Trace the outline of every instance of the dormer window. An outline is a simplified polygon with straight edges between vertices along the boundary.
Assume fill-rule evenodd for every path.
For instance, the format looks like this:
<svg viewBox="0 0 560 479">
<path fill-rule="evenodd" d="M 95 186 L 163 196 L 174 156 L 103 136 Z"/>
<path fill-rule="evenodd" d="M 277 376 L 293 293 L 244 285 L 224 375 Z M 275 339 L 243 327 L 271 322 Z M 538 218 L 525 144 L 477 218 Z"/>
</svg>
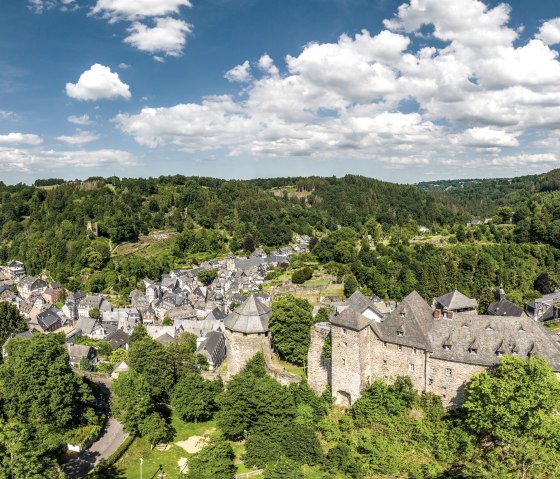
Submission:
<svg viewBox="0 0 560 479">
<path fill-rule="evenodd" d="M 404 332 L 400 330 L 397 330 L 397 336 L 401 337 L 404 336 Z"/>
<path fill-rule="evenodd" d="M 400 317 L 403 318 L 405 317 L 405 312 L 403 311 L 400 312 Z"/>
<path fill-rule="evenodd" d="M 478 350 L 477 348 L 469 347 L 468 352 L 472 354 L 476 354 Z"/>
<path fill-rule="evenodd" d="M 444 343 L 443 348 L 446 351 L 450 351 L 451 349 L 451 345 L 449 344 L 445 344 Z"/>
<path fill-rule="evenodd" d="M 344 328 L 342 328 L 342 333 L 343 335 L 347 335 L 347 330 Z"/>
</svg>

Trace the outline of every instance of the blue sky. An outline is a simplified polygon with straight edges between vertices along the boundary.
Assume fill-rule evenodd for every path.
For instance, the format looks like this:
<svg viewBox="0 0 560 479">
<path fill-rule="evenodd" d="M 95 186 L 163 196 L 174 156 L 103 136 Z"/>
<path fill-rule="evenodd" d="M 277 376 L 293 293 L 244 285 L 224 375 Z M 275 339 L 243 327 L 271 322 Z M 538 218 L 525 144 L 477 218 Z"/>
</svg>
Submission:
<svg viewBox="0 0 560 479">
<path fill-rule="evenodd" d="M 175 173 L 233 178 L 247 178 L 298 175 L 340 175 L 356 173 L 397 182 L 414 182 L 434 179 L 509 176 L 541 172 L 557 167 L 560 142 L 560 10 L 555 1 L 481 2 L 477 0 L 283 0 L 5 0 L 0 7 L 0 180 L 10 183 L 48 177 L 83 178 L 94 175 L 153 176 Z"/>
</svg>

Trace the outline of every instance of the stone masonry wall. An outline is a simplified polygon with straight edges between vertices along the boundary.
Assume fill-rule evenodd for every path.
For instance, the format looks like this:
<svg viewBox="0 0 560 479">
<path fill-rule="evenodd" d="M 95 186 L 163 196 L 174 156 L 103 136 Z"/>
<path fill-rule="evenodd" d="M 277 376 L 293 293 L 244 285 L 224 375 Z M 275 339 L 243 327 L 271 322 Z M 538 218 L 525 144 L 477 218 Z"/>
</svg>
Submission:
<svg viewBox="0 0 560 479">
<path fill-rule="evenodd" d="M 308 384 L 314 391 L 318 395 L 322 394 L 327 386 L 331 384 L 331 361 L 323 357 L 322 353 L 325 342 L 331 330 L 331 325 L 328 323 L 317 323 L 312 327 L 310 332 L 311 338 L 308 354 L 307 365 Z"/>
<path fill-rule="evenodd" d="M 363 335 L 367 336 L 369 327 L 359 332 L 333 325 L 331 334 L 332 336 L 332 392 L 336 404 L 343 405 L 352 405 L 358 397 L 359 398 L 362 387 L 362 367 L 360 353 L 360 348 L 364 341 Z"/>
<path fill-rule="evenodd" d="M 473 376 L 487 369 L 483 366 L 467 364 L 458 362 L 429 358 L 427 370 L 427 391 L 441 396 L 443 405 L 451 408 L 459 406 L 466 399 L 465 390 L 465 385 Z"/>
<path fill-rule="evenodd" d="M 270 338 L 263 333 L 257 334 L 245 334 L 231 331 L 226 329 L 225 333 L 228 368 L 228 376 L 230 377 L 238 373 L 248 361 L 257 353 L 262 352 L 266 360 L 270 361 L 272 355 L 271 348 Z"/>
</svg>

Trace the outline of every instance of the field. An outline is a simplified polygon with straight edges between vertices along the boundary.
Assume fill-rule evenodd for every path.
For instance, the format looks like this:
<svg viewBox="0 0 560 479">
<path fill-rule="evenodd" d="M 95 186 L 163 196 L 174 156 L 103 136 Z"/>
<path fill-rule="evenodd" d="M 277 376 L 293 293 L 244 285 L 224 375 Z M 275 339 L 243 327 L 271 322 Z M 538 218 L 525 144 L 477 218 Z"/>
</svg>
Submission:
<svg viewBox="0 0 560 479">
<path fill-rule="evenodd" d="M 147 441 L 141 438 L 136 439 L 122 458 L 117 462 L 116 467 L 123 472 L 125 479 L 138 479 L 140 475 L 140 459 L 143 458 L 143 479 L 157 479 L 162 470 L 166 473 L 165 477 L 172 478 L 178 477 L 180 471 L 179 464 L 180 459 L 187 458 L 191 455 L 175 443 L 184 441 L 193 436 L 203 436 L 216 430 L 216 425 L 214 421 L 195 423 L 185 423 L 173 415 L 172 424 L 176 431 L 175 439 L 168 450 L 161 450 L 151 449 Z M 236 456 L 237 473 L 242 473 L 253 470 L 244 466 L 241 458 L 245 452 L 244 444 L 231 442 Z"/>
</svg>

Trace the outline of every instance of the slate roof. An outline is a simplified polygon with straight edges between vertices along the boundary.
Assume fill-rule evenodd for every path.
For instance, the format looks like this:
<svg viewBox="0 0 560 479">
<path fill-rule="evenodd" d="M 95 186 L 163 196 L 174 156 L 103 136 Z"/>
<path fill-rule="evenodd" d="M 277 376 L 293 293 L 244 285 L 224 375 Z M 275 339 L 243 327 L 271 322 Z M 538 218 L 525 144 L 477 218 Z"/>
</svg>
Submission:
<svg viewBox="0 0 560 479">
<path fill-rule="evenodd" d="M 57 312 L 51 309 L 47 309 L 49 310 L 44 311 L 37 315 L 37 322 L 42 329 L 46 331 L 58 322 L 63 322 Z"/>
<path fill-rule="evenodd" d="M 548 359 L 551 367 L 556 371 L 560 371 L 560 351 L 559 346 L 552 335 L 538 323 L 528 317 L 490 316 L 463 314 L 459 313 L 452 320 L 442 319 L 433 321 L 431 340 L 433 351 L 432 357 L 441 359 L 485 366 L 498 364 L 500 356 L 498 353 L 507 354 L 516 354 L 522 357 L 526 357 L 530 354 L 538 354 Z M 444 343 L 451 347 L 447 351 L 444 347 Z"/>
<path fill-rule="evenodd" d="M 84 334 L 91 334 L 94 328 L 97 321 L 96 319 L 87 317 L 80 317 L 77 321 L 75 327 L 81 329 Z"/>
<path fill-rule="evenodd" d="M 456 290 L 434 299 L 435 301 L 445 308 L 449 310 L 473 309 L 477 308 L 478 304 L 476 300 L 468 297 Z"/>
<path fill-rule="evenodd" d="M 354 330 L 359 331 L 365 328 L 370 325 L 370 320 L 368 319 L 360 313 L 351 308 L 347 308 L 342 311 L 333 313 L 330 317 L 330 322 L 335 325 Z"/>
<path fill-rule="evenodd" d="M 66 343 L 65 345 L 69 355 L 72 358 L 81 358 L 89 356 L 90 352 L 93 348 L 90 346 L 72 343 Z"/>
<path fill-rule="evenodd" d="M 367 308 L 371 309 L 380 316 L 384 315 L 383 314 L 372 300 L 369 299 L 359 291 L 355 291 L 345 302 L 344 304 L 358 312 L 363 313 Z"/>
<path fill-rule="evenodd" d="M 159 342 L 160 344 L 167 345 L 175 342 L 175 339 L 170 335 L 167 332 L 156 338 L 155 337 L 155 341 Z"/>
<path fill-rule="evenodd" d="M 269 331 L 269 320 L 270 310 L 259 300 L 252 295 L 225 318 L 224 323 L 225 327 L 232 331 L 246 333 L 261 333 Z"/>
<path fill-rule="evenodd" d="M 211 331 L 206 335 L 206 339 L 201 343 L 197 349 L 197 353 L 207 352 L 210 357 L 214 360 L 219 356 L 220 350 L 224 348 L 224 343 L 225 339 L 223 333 L 218 331 Z"/>
<path fill-rule="evenodd" d="M 111 333 L 106 337 L 106 341 L 110 344 L 113 349 L 116 349 L 123 346 L 127 344 L 129 339 L 129 335 L 125 331 L 118 329 L 120 330 L 115 331 Z"/>
<path fill-rule="evenodd" d="M 497 316 L 513 316 L 518 317 L 524 315 L 524 310 L 520 307 L 514 303 L 506 299 L 501 299 L 501 300 L 491 303 L 487 310 L 487 314 Z"/>
</svg>

